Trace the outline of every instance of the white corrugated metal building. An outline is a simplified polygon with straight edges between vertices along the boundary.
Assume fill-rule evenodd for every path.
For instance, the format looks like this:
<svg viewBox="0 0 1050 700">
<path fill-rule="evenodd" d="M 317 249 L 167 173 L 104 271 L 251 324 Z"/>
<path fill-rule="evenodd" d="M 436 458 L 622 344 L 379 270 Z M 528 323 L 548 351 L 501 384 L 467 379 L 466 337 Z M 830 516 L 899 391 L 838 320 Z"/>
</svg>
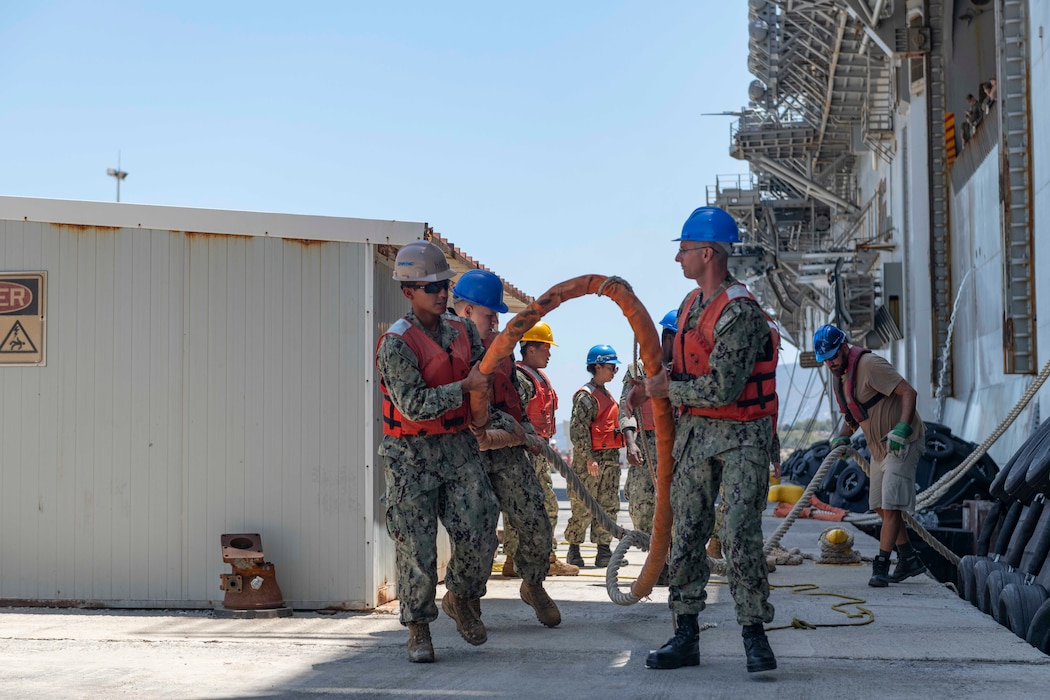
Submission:
<svg viewBox="0 0 1050 700">
<path fill-rule="evenodd" d="M 374 453 L 381 434 L 373 352 L 378 335 L 408 308 L 389 272 L 398 246 L 433 234 L 423 223 L 0 197 L 0 283 L 12 273 L 45 272 L 39 319 L 25 318 L 24 334 L 0 346 L 0 604 L 52 603 L 125 607 L 220 607 L 219 576 L 231 570 L 222 560 L 219 539 L 223 533 L 259 532 L 288 606 L 305 609 L 334 607 L 368 609 L 393 596 L 393 551 L 378 504 L 384 481 Z M 477 264 L 439 237 L 433 237 L 460 272 Z M 0 330 L 9 336 L 16 306 L 4 306 L 0 288 Z M 508 284 L 508 303 L 517 311 L 530 300 Z M 39 349 L 25 364 L 5 350 Z"/>
</svg>

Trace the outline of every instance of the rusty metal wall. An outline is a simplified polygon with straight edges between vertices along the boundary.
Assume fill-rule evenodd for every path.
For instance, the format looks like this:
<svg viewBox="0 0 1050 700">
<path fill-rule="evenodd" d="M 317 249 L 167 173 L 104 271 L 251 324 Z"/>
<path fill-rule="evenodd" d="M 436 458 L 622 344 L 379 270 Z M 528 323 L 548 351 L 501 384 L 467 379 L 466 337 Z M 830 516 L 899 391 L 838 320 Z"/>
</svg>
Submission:
<svg viewBox="0 0 1050 700">
<path fill-rule="evenodd" d="M 287 604 L 301 609 L 334 606 L 364 609 L 376 604 L 376 566 L 394 559 L 389 539 L 376 533 L 375 438 L 377 391 L 373 378 L 374 319 L 387 315 L 371 308 L 375 294 L 375 244 L 341 242 L 0 220 L 0 270 L 48 271 L 47 367 L 2 367 L 0 375 L 0 600 L 86 602 L 118 607 L 215 607 L 222 603 L 219 575 L 230 570 L 222 561 L 219 540 L 222 533 L 259 532 Z"/>
</svg>

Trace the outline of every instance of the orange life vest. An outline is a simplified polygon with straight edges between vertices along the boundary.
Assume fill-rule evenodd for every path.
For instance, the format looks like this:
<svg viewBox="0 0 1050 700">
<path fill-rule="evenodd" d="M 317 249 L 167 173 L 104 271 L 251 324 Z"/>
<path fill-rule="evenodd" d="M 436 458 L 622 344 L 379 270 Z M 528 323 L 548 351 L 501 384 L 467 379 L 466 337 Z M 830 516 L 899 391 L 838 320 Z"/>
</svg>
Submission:
<svg viewBox="0 0 1050 700">
<path fill-rule="evenodd" d="M 433 388 L 465 379 L 470 371 L 471 347 L 465 324 L 454 315 L 444 313 L 441 318 L 457 327 L 458 334 L 447 351 L 423 330 L 405 318 L 398 319 L 380 338 L 380 344 L 385 335 L 397 335 L 403 340 L 416 357 L 421 374 L 428 387 Z M 465 397 L 459 406 L 434 419 L 419 422 L 407 420 L 392 402 L 384 379 L 380 375 L 380 386 L 383 397 L 382 409 L 384 434 L 396 437 L 420 435 L 448 434 L 466 430 L 469 426 L 470 414 L 469 403 Z"/>
<path fill-rule="evenodd" d="M 595 399 L 598 405 L 598 412 L 591 424 L 591 446 L 593 450 L 617 449 L 624 447 L 625 441 L 619 429 L 618 405 L 606 389 L 599 390 L 589 382 L 583 386 L 579 391 L 585 391 Z"/>
<path fill-rule="evenodd" d="M 526 412 L 538 435 L 549 440 L 556 432 L 556 423 L 555 412 L 558 406 L 558 399 L 548 377 L 542 370 L 531 368 L 519 361 L 516 365 L 524 371 L 533 384 L 535 391 L 526 408 Z"/>
<path fill-rule="evenodd" d="M 513 382 L 513 376 L 515 364 L 513 358 L 509 356 L 503 359 L 497 366 L 494 373 L 494 378 L 491 393 L 493 407 L 511 416 L 520 423 L 524 416 L 520 396 Z"/>
<path fill-rule="evenodd" d="M 700 290 L 696 290 L 690 295 L 679 316 L 672 363 L 672 379 L 678 381 L 688 380 L 711 373 L 709 361 L 714 345 L 714 328 L 726 306 L 736 299 L 748 299 L 757 306 L 757 302 L 744 284 L 736 283 L 728 287 L 710 302 L 702 312 L 695 328 L 686 329 L 688 314 Z M 763 352 L 758 358 L 741 394 L 734 403 L 717 407 L 683 407 L 684 413 L 709 417 L 742 421 L 751 421 L 768 416 L 776 416 L 778 411 L 778 398 L 776 392 L 776 369 L 779 351 L 780 335 L 775 323 L 767 317 L 769 335 Z"/>
</svg>

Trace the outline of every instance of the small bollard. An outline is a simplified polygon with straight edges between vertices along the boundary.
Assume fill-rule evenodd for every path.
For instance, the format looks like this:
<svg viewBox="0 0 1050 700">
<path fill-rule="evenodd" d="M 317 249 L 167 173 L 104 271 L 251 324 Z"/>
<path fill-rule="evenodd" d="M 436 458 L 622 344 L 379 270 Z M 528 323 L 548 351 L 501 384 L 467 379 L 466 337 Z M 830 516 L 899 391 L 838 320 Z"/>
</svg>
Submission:
<svg viewBox="0 0 1050 700">
<path fill-rule="evenodd" d="M 274 564 L 265 561 L 260 535 L 256 533 L 220 535 L 223 561 L 231 565 L 234 573 L 220 574 L 220 589 L 225 591 L 223 607 L 235 611 L 285 611 L 290 615 L 292 611 L 284 606 L 283 596 L 277 582 Z M 282 617 L 286 615 L 278 612 L 276 616 Z"/>
</svg>

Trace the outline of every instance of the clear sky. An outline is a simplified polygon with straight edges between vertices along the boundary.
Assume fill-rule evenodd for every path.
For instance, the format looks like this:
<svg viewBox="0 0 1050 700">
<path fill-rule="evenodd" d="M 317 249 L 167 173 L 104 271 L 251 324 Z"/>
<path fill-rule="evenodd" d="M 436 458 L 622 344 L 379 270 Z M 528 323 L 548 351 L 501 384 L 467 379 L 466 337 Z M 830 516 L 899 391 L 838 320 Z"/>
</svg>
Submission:
<svg viewBox="0 0 1050 700">
<path fill-rule="evenodd" d="M 518 3 L 484 2 L 155 2 L 4 0 L 0 5 L 0 76 L 5 91 L 0 107 L 0 195 L 113 201 L 117 183 L 105 170 L 118 164 L 129 173 L 120 190 L 124 202 L 427 222 L 460 248 L 529 294 L 538 295 L 556 283 L 587 272 L 626 277 L 657 321 L 693 287 L 673 260 L 682 223 L 720 177 L 747 173 L 746 164 L 729 157 L 731 117 L 701 114 L 740 109 L 747 101 L 747 4 L 742 2 L 592 0 Z M 632 356 L 632 333 L 616 307 L 608 298 L 573 301 L 548 316 L 557 343 L 549 371 L 562 397 L 559 419 L 568 419 L 572 392 L 586 381 L 585 356 L 591 344 L 611 343 L 624 360 Z"/>
</svg>

